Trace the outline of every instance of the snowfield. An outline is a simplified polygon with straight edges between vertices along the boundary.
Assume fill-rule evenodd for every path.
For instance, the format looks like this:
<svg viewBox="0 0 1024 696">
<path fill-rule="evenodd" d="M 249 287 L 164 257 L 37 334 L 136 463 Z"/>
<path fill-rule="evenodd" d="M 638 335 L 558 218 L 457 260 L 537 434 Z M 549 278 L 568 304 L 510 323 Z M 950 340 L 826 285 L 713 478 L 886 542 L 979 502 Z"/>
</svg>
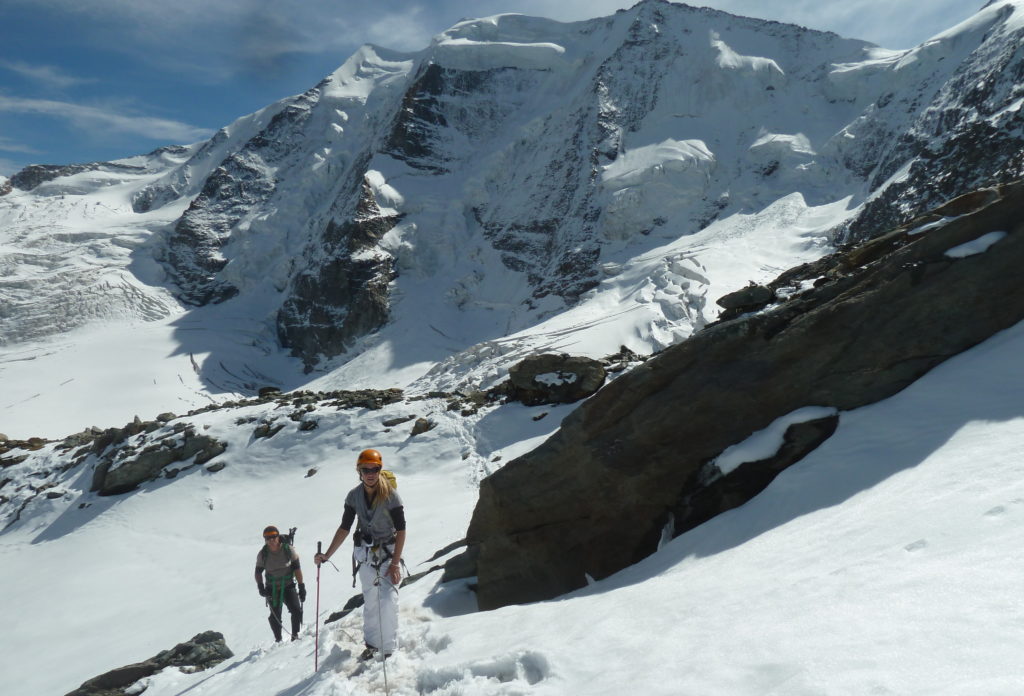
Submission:
<svg viewBox="0 0 1024 696">
<path fill-rule="evenodd" d="M 944 82 L 991 27 L 1021 28 L 1024 0 L 1003 0 L 913 50 L 895 52 L 817 32 L 792 33 L 794 49 L 767 57 L 792 29 L 777 25 L 768 39 L 756 22 L 697 10 L 692 53 L 664 53 L 686 87 L 661 93 L 646 113 L 614 132 L 616 157 L 594 164 L 593 229 L 601 241 L 596 283 L 571 306 L 553 292 L 539 297 L 484 233 L 486 216 L 507 231 L 565 193 L 536 185 L 553 152 L 569 155 L 562 128 L 594 105 L 576 69 L 598 70 L 597 23 L 573 25 L 509 15 L 461 22 L 416 55 L 365 46 L 314 90 L 239 119 L 209 141 L 124 160 L 0 196 L 0 432 L 11 439 L 48 438 L 46 446 L 2 471 L 0 487 L 54 481 L 25 507 L 4 504 L 0 525 L 5 636 L 0 654 L 5 696 L 64 694 L 100 673 L 148 658 L 207 629 L 222 632 L 235 657 L 201 673 L 166 670 L 132 687 L 148 696 L 343 696 L 373 694 L 456 696 L 648 696 L 1018 696 L 1024 692 L 1024 475 L 1024 322 L 944 363 L 893 398 L 840 415 L 836 434 L 750 501 L 670 541 L 637 565 L 555 600 L 478 613 L 470 579 L 441 584 L 438 570 L 401 590 L 399 652 L 385 664 L 360 664 L 362 608 L 332 624 L 321 623 L 356 593 L 344 551 L 317 574 L 311 556 L 337 529 L 358 451 L 374 446 L 397 476 L 409 525 L 405 559 L 414 574 L 445 561 L 434 554 L 465 537 L 482 478 L 549 438 L 574 406 L 487 405 L 465 416 L 431 393 L 490 389 L 507 378 L 508 368 L 530 354 L 555 351 L 602 359 L 625 347 L 644 356 L 684 341 L 718 316 L 717 298 L 834 251 L 832 233 L 872 195 L 848 166 L 874 168 L 875 144 L 909 127 L 910 112 L 893 108 L 872 121 L 880 93 Z M 276 318 L 294 271 L 316 257 L 316 235 L 345 206 L 338 189 L 362 165 L 382 214 L 401 218 L 367 254 L 391 255 L 396 267 L 389 323 L 311 371 L 279 346 Z M 60 473 L 59 439 L 93 426 L 104 428 L 241 399 L 266 386 L 317 391 L 402 388 L 406 399 L 377 410 L 316 406 L 295 421 L 272 403 L 231 407 L 171 419 L 159 436 L 183 423 L 228 444 L 215 473 L 200 465 L 110 498 L 89 493 L 96 457 Z M 169 233 L 218 165 L 291 107 L 309 119 L 308 136 L 268 147 L 253 179 L 276 189 L 233 223 L 224 274 L 241 292 L 223 304 L 190 308 L 175 298 L 165 264 Z M 485 99 L 454 97 L 447 107 L 475 116 L 449 131 L 447 171 L 427 174 L 379 149 L 361 161 L 361 143 L 381 134 L 423 55 L 466 70 L 494 70 Z M 252 567 L 267 524 L 295 528 L 309 596 L 300 641 L 274 645 Z M 826 404 L 808 404 L 719 456 L 723 472 L 775 453 L 786 425 L 830 413 Z M 602 87 L 628 96 L 643 67 L 626 38 L 660 30 L 616 18 L 607 21 L 625 48 L 602 76 Z M 985 253 L 1005 232 L 996 231 L 945 253 L 954 258 Z M 384 422 L 406 416 L 429 418 L 436 427 L 413 437 L 411 420 L 390 428 Z M 610 119 L 633 102 L 600 104 Z M 1019 100 L 991 119 L 995 126 L 1020 108 Z M 272 437 L 255 436 L 264 423 L 284 426 Z M 735 133 L 740 113 L 761 124 Z M 910 164 L 886 173 L 891 183 L 909 175 Z M 490 109 L 506 122 L 477 118 Z M 558 111 L 543 103 L 565 95 Z"/>
<path fill-rule="evenodd" d="M 1008 696 L 1024 689 L 1024 667 L 1017 656 L 1024 634 L 1019 583 L 1024 567 L 1024 481 L 1018 471 L 1024 444 L 1023 324 L 943 364 L 904 391 L 872 406 L 840 414 L 839 430 L 814 453 L 779 476 L 761 495 L 664 545 L 656 554 L 633 567 L 557 600 L 477 614 L 465 580 L 439 586 L 437 572 L 402 590 L 400 651 L 387 665 L 387 684 L 391 694 L 617 694 L 634 690 L 656 694 L 784 695 L 873 693 Z M 65 693 L 95 674 L 148 657 L 206 629 L 222 631 L 236 656 L 209 671 L 188 675 L 171 669 L 146 680 L 152 696 L 252 694 L 384 694 L 384 671 L 378 663 L 359 669 L 361 610 L 319 630 L 320 671 L 313 673 L 316 573 L 311 561 L 317 540 L 328 541 L 339 521 L 344 493 L 356 483 L 353 459 L 363 446 L 377 446 L 396 473 L 411 523 L 406 557 L 413 573 L 428 568 L 430 555 L 464 535 L 481 476 L 547 437 L 572 407 L 496 406 L 467 419 L 426 400 L 388 406 L 379 411 L 321 409 L 308 415 L 321 425 L 310 433 L 287 427 L 272 439 L 251 439 L 251 425 L 235 421 L 273 417 L 264 406 L 211 412 L 188 420 L 229 443 L 225 470 L 212 474 L 200 468 L 121 496 L 99 498 L 87 491 L 89 471 L 71 470 L 60 498 L 33 506 L 0 536 L 10 637 L 0 655 L 0 669 L 18 678 L 11 694 Z M 295 526 L 309 591 L 306 625 L 299 642 L 274 645 L 251 576 L 264 525 Z M 325 565 L 320 575 L 321 617 L 327 617 L 354 594 L 345 557 L 337 554 L 339 572 Z M 412 413 L 431 416 L 439 426 L 425 434 L 409 438 L 407 424 L 387 430 L 381 420 Z M 764 457 L 770 437 L 762 432 L 745 445 L 749 459 Z"/>
</svg>

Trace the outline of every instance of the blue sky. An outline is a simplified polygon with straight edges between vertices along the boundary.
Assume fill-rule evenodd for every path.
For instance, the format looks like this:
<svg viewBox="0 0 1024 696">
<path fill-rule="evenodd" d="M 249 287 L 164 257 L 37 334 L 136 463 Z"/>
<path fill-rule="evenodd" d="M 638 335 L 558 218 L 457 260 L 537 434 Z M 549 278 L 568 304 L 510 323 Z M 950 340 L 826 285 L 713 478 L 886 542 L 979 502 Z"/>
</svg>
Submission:
<svg viewBox="0 0 1024 696">
<path fill-rule="evenodd" d="M 44 0 L 0 0 L 0 175 L 9 175 L 30 163 L 60 164 L 114 159 L 144 153 L 166 144 L 185 144 L 205 139 L 221 126 L 281 98 L 304 91 L 341 64 L 363 42 L 411 52 L 428 46 L 431 37 L 462 19 L 512 11 L 567 21 L 606 15 L 635 3 L 610 0 L 374 0 Z M 983 0 L 709 0 L 691 3 L 739 14 L 799 24 L 873 42 L 889 48 L 908 48 L 969 17 L 984 4 Z"/>
</svg>

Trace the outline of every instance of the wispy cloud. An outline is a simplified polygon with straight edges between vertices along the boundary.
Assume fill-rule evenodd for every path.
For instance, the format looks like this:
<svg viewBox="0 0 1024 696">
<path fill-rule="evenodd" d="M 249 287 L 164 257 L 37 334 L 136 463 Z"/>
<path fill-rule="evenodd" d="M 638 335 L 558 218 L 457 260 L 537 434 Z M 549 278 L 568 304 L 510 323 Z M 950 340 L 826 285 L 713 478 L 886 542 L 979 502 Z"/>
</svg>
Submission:
<svg viewBox="0 0 1024 696">
<path fill-rule="evenodd" d="M 155 117 L 122 113 L 114 110 L 62 101 L 18 98 L 0 95 L 0 112 L 43 115 L 64 120 L 74 127 L 88 131 L 112 131 L 146 137 L 155 140 L 177 142 L 193 142 L 210 136 L 212 131 L 177 121 Z"/>
<path fill-rule="evenodd" d="M 0 67 L 32 80 L 42 83 L 47 86 L 59 89 L 64 89 L 78 85 L 96 82 L 95 79 L 80 78 L 65 74 L 59 68 L 47 65 L 36 65 L 18 61 L 0 61 Z"/>
<path fill-rule="evenodd" d="M 21 153 L 26 154 L 39 154 L 40 151 L 30 146 L 17 142 L 11 140 L 7 138 L 0 136 L 0 151 Z"/>
</svg>

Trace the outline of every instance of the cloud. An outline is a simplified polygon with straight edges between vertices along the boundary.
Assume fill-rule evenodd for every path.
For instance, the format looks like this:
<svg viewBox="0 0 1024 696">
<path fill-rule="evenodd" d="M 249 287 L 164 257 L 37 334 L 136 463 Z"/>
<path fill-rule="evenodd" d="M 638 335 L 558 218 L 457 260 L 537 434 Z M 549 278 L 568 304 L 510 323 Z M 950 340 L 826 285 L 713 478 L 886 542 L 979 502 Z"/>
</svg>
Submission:
<svg viewBox="0 0 1024 696">
<path fill-rule="evenodd" d="M 0 67 L 18 74 L 31 80 L 42 83 L 47 86 L 62 89 L 82 84 L 97 82 L 93 79 L 77 78 L 64 73 L 58 68 L 46 65 L 35 65 L 19 61 L 0 61 Z"/>
<path fill-rule="evenodd" d="M 210 136 L 212 131 L 169 119 L 128 114 L 102 108 L 61 101 L 17 98 L 0 95 L 0 112 L 43 115 L 65 120 L 71 125 L 85 131 L 115 132 L 140 136 L 155 140 L 188 143 L 194 142 Z"/>
<path fill-rule="evenodd" d="M 4 137 L 0 136 L 0 151 L 9 152 L 14 152 L 26 154 L 39 154 L 40 151 L 32 147 L 16 142 Z"/>
</svg>

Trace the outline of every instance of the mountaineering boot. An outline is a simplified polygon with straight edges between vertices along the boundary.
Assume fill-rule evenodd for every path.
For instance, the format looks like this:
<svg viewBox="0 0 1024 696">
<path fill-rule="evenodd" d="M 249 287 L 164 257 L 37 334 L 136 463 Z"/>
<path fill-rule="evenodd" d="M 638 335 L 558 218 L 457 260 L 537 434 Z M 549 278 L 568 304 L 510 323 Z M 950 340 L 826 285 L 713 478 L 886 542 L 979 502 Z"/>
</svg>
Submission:
<svg viewBox="0 0 1024 696">
<path fill-rule="evenodd" d="M 378 649 L 368 646 L 367 646 L 363 652 L 359 655 L 359 660 L 366 661 L 372 659 L 376 653 Z"/>
<path fill-rule="evenodd" d="M 294 632 L 293 632 L 291 636 L 291 641 L 295 641 L 298 640 L 298 633 Z"/>
</svg>

